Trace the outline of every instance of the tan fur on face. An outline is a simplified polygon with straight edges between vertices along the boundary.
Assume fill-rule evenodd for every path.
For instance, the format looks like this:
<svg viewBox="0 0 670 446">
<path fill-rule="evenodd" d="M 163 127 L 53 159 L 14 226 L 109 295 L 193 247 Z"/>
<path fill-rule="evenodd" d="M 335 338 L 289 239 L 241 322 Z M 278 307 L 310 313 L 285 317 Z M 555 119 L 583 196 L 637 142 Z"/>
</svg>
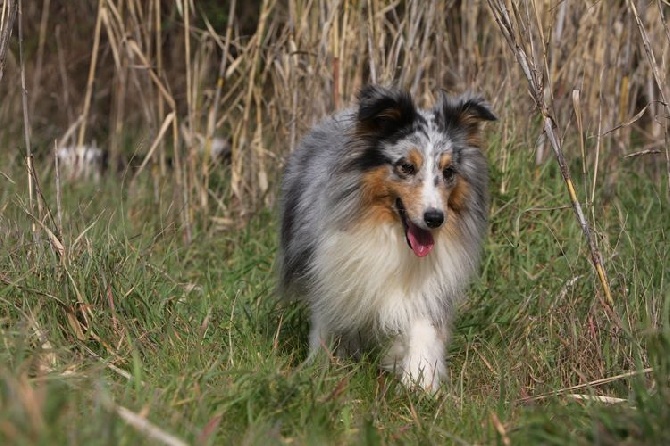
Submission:
<svg viewBox="0 0 670 446">
<path fill-rule="evenodd" d="M 394 208 L 396 198 L 400 197 L 410 215 L 415 216 L 409 206 L 418 202 L 421 192 L 421 183 L 417 181 L 391 181 L 389 178 L 391 174 L 389 166 L 381 166 L 371 170 L 363 175 L 361 190 L 362 205 L 365 210 L 363 219 L 372 224 L 395 221 L 400 222 L 400 218 Z M 425 161 L 420 151 L 415 148 L 409 151 L 406 162 L 412 164 L 418 173 Z"/>
<path fill-rule="evenodd" d="M 372 224 L 387 222 L 401 222 L 400 217 L 395 209 L 395 202 L 398 197 L 402 200 L 406 210 L 412 219 L 418 219 L 419 212 L 414 210 L 413 205 L 419 202 L 421 194 L 421 188 L 420 184 L 416 185 L 388 181 L 388 173 L 381 168 L 365 175 L 362 187 L 362 203 L 365 210 L 363 219 Z"/>
<path fill-rule="evenodd" d="M 414 148 L 409 151 L 407 158 L 408 162 L 415 166 L 416 170 L 419 171 L 423 165 L 424 162 L 423 157 L 418 149 Z"/>
<path fill-rule="evenodd" d="M 448 203 L 449 210 L 451 213 L 460 214 L 463 210 L 466 204 L 469 192 L 469 187 L 466 181 L 457 175 L 456 178 L 456 184 L 451 191 L 449 195 L 447 203 Z"/>
<path fill-rule="evenodd" d="M 455 183 L 451 188 L 443 190 L 443 195 L 444 201 L 449 206 L 447 212 L 451 212 L 460 213 L 463 209 L 465 205 L 469 191 L 468 183 L 459 175 L 455 174 Z M 442 171 L 452 164 L 452 154 L 444 154 L 440 157 L 439 164 L 439 169 Z"/>
<path fill-rule="evenodd" d="M 442 154 L 439 160 L 438 165 L 438 166 L 440 170 L 441 171 L 448 166 L 452 164 L 452 156 L 449 152 L 448 154 Z"/>
<path fill-rule="evenodd" d="M 374 225 L 392 222 L 401 223 L 401 219 L 395 208 L 395 199 L 400 198 L 410 218 L 415 221 L 420 221 L 425 210 L 421 206 L 421 196 L 423 183 L 418 181 L 390 181 L 390 166 L 380 166 L 367 172 L 363 176 L 361 186 L 361 196 L 363 212 L 361 216 L 361 222 L 366 225 Z M 456 173 L 454 186 L 448 187 L 444 184 L 440 185 L 445 216 L 445 224 L 433 233 L 455 235 L 456 222 L 467 203 L 469 188 L 467 182 Z M 419 171 L 424 161 L 422 155 L 418 150 L 414 149 L 408 153 L 407 161 L 415 166 Z M 443 154 L 438 161 L 440 172 L 452 163 L 452 154 Z"/>
<path fill-rule="evenodd" d="M 398 218 L 392 207 L 394 198 L 389 187 L 388 175 L 390 175 L 388 166 L 381 166 L 371 170 L 363 175 L 361 186 L 361 193 L 362 207 L 364 210 L 362 217 L 363 220 L 369 220 L 373 224 L 378 224 L 386 222 L 392 222 Z"/>
<path fill-rule="evenodd" d="M 406 212 L 410 220 L 417 222 L 423 220 L 423 214 L 425 210 L 422 206 L 421 201 L 423 183 L 417 182 L 414 184 L 407 184 L 405 183 L 395 184 L 393 190 L 396 198 L 400 198 L 401 199 Z"/>
<path fill-rule="evenodd" d="M 401 222 L 400 217 L 395 209 L 395 202 L 397 198 L 401 199 L 411 217 L 416 218 L 417 213 L 410 208 L 413 204 L 418 203 L 421 195 L 421 183 L 417 182 L 413 184 L 402 181 L 403 182 L 389 181 L 390 174 L 388 166 L 380 166 L 364 174 L 361 185 L 361 197 L 363 212 L 362 219 L 368 224 L 378 224 L 386 222 Z"/>
</svg>

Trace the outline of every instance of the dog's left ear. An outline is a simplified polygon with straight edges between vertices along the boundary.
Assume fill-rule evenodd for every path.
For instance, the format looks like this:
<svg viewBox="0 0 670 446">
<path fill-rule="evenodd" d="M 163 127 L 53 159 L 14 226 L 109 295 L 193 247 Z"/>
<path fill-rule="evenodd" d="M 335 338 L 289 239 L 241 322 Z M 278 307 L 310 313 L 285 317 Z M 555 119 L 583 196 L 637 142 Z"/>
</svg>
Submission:
<svg viewBox="0 0 670 446">
<path fill-rule="evenodd" d="M 408 92 L 398 89 L 394 89 L 373 85 L 368 85 L 361 90 L 359 94 L 358 127 L 359 133 L 379 138 L 387 137 L 411 124 L 414 120 L 417 114 L 416 108 Z"/>
<path fill-rule="evenodd" d="M 487 121 L 496 121 L 497 117 L 492 112 L 489 105 L 483 97 L 467 93 L 458 97 L 452 97 L 442 92 L 439 100 L 435 107 L 435 113 L 437 122 L 442 126 L 444 131 L 462 129 L 467 132 L 468 139 L 472 139 L 474 143 L 478 136 L 480 123 Z"/>
</svg>

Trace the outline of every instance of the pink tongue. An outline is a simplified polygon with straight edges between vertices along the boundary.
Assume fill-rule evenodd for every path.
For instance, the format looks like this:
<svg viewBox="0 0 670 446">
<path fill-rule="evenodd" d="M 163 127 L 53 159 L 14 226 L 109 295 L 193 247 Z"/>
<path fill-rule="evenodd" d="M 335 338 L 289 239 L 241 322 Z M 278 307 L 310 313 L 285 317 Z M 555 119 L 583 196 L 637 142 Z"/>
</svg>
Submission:
<svg viewBox="0 0 670 446">
<path fill-rule="evenodd" d="M 421 229 L 410 221 L 407 221 L 407 235 L 411 249 L 412 249 L 416 256 L 423 257 L 429 254 L 434 245 L 434 240 L 432 235 L 429 231 Z"/>
</svg>

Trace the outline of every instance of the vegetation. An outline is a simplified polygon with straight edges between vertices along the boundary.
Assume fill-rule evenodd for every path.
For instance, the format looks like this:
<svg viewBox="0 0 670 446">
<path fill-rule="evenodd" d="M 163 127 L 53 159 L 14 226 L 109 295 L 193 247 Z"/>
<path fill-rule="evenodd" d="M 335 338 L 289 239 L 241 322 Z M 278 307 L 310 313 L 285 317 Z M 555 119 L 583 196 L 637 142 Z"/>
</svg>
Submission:
<svg viewBox="0 0 670 446">
<path fill-rule="evenodd" d="M 73 2 L 23 2 L 19 27 L 11 27 L 13 0 L 0 1 L 0 80 L 0 429 L 1 444 L 475 444 L 665 444 L 670 442 L 670 293 L 667 264 L 670 254 L 668 119 L 670 40 L 668 2 L 450 1 L 413 2 L 263 1 L 246 2 L 105 0 Z M 435 397 L 407 390 L 368 361 L 354 362 L 325 359 L 305 365 L 307 324 L 304 308 L 281 305 L 274 297 L 275 212 L 276 187 L 285 157 L 316 118 L 351 103 L 359 86 L 368 81 L 399 83 L 430 104 L 438 88 L 483 91 L 501 120 L 486 127 L 487 155 L 492 169 L 490 231 L 481 273 L 460 310 L 449 351 L 449 380 Z M 54 146 L 90 144 L 94 139 L 109 156 L 108 170 L 99 181 L 61 175 L 54 162 Z M 215 137 L 230 140 L 230 158 L 214 161 L 207 155 Z M 26 153 L 35 170 L 26 173 Z"/>
</svg>

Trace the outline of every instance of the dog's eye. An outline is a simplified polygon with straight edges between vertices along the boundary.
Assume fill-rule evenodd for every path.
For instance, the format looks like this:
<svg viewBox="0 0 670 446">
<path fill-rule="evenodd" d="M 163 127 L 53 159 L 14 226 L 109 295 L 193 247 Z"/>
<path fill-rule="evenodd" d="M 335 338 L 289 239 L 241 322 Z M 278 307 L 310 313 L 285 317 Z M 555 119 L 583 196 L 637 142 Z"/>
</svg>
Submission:
<svg viewBox="0 0 670 446">
<path fill-rule="evenodd" d="M 413 164 L 409 163 L 401 163 L 399 167 L 401 173 L 405 175 L 414 175 L 416 172 L 416 168 Z"/>
<path fill-rule="evenodd" d="M 448 166 L 443 169 L 443 174 L 444 180 L 447 184 L 451 183 L 454 179 L 455 175 L 455 170 L 452 166 Z"/>
</svg>

